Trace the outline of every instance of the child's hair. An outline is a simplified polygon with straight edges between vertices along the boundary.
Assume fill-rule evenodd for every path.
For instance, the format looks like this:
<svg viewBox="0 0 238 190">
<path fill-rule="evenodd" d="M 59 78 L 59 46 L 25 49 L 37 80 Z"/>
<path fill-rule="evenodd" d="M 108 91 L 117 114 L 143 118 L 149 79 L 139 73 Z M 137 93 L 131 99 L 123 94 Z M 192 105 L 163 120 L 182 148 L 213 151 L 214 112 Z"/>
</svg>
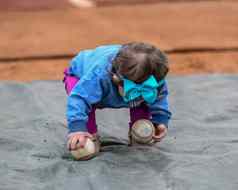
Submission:
<svg viewBox="0 0 238 190">
<path fill-rule="evenodd" d="M 137 83 L 140 83 L 146 80 L 150 75 L 154 75 L 158 81 L 164 78 L 167 74 L 169 70 L 167 57 L 166 56 L 163 52 L 154 46 L 150 44 L 139 42 L 131 42 L 133 43 L 124 44 L 115 58 L 112 63 L 112 71 L 118 73 L 124 77 Z"/>
</svg>

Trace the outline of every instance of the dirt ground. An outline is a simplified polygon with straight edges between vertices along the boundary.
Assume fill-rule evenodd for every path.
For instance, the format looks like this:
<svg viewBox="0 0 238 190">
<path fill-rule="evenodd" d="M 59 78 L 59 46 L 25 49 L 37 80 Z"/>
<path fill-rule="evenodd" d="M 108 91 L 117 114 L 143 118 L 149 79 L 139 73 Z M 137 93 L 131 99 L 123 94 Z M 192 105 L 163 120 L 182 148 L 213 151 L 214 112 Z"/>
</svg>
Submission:
<svg viewBox="0 0 238 190">
<path fill-rule="evenodd" d="M 227 73 L 238 74 L 238 53 L 194 53 L 187 55 L 169 55 L 170 65 L 170 75 L 180 75 L 203 74 Z M 22 81 L 41 80 L 61 80 L 63 76 L 63 71 L 68 65 L 70 61 L 69 59 L 64 59 L 60 60 L 41 60 L 26 62 L 23 61 L 15 63 L 0 64 L 0 80 L 18 80 Z"/>
<path fill-rule="evenodd" d="M 42 1 L 39 9 L 35 9 L 35 4 L 28 5 L 26 0 L 25 5 L 21 4 L 17 8 L 13 8 L 10 0 L 8 5 L 2 6 L 2 0 L 0 0 L 0 22 L 0 80 L 20 80 L 24 81 L 35 80 L 48 80 L 61 79 L 63 70 L 68 64 L 70 60 L 68 55 L 74 55 L 82 49 L 95 47 L 96 45 L 115 43 L 123 43 L 131 41 L 145 41 L 156 45 L 165 51 L 171 52 L 168 54 L 171 65 L 171 70 L 170 74 L 175 75 L 211 73 L 238 73 L 238 27 L 237 23 L 238 17 L 238 3 L 231 1 L 214 1 L 167 3 L 110 6 L 89 8 L 74 8 L 65 1 L 57 1 L 58 5 L 54 7 L 56 0 L 50 0 L 48 5 L 43 3 L 47 1 Z M 183 49 L 194 50 L 194 52 L 180 54 L 175 51 Z M 57 55 L 66 55 L 67 59 L 63 57 L 60 59 L 49 59 Z M 223 51 L 215 51 L 214 49 L 220 49 Z M 32 60 L 26 59 L 33 56 Z M 199 50 L 209 49 L 206 51 Z"/>
<path fill-rule="evenodd" d="M 38 1 L 32 0 L 0 0 L 0 10 L 7 11 L 32 11 L 50 9 L 57 9 L 61 8 L 70 7 L 70 4 L 65 0 L 42 0 Z"/>
</svg>

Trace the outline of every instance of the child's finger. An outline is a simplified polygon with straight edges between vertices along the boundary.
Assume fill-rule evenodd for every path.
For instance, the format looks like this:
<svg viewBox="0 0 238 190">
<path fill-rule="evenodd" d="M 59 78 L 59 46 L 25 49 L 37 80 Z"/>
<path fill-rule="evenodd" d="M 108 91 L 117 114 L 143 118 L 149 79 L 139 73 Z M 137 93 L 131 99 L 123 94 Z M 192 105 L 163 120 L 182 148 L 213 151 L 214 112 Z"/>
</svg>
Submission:
<svg viewBox="0 0 238 190">
<path fill-rule="evenodd" d="M 84 148 L 85 144 L 86 144 L 87 136 L 80 136 L 79 139 L 79 144 L 80 148 Z"/>
<path fill-rule="evenodd" d="M 72 136 L 68 138 L 67 145 L 68 150 L 70 150 L 70 151 L 74 149 L 74 146 L 72 144 L 76 142 L 72 142 L 73 140 L 74 139 L 75 139 L 76 136 Z M 74 141 L 75 141 L 76 140 L 74 140 Z"/>
<path fill-rule="evenodd" d="M 161 141 L 161 139 L 165 137 L 167 133 L 167 130 L 159 129 L 157 129 L 157 132 L 153 137 L 155 141 Z"/>
<path fill-rule="evenodd" d="M 67 146 L 68 150 L 71 150 L 71 144 L 72 138 L 69 138 L 67 142 Z"/>
<path fill-rule="evenodd" d="M 73 150 L 77 149 L 77 144 L 80 144 L 80 139 L 79 141 L 80 137 L 81 136 L 77 136 L 76 134 L 76 136 L 72 137 L 71 146 L 71 150 Z"/>
<path fill-rule="evenodd" d="M 88 137 L 92 139 L 93 138 L 92 134 L 91 134 L 87 132 L 85 135 L 85 137 Z"/>
<path fill-rule="evenodd" d="M 68 138 L 70 138 L 77 135 L 83 135 L 88 137 L 93 138 L 92 134 L 91 134 L 87 132 L 75 132 L 70 134 L 69 133 Z"/>
<path fill-rule="evenodd" d="M 153 137 L 155 141 L 162 141 L 160 140 L 166 136 L 166 132 L 162 132 L 158 135 L 154 135 Z"/>
<path fill-rule="evenodd" d="M 78 148 L 79 147 L 83 148 L 86 142 L 86 138 L 93 138 L 93 136 L 89 133 L 82 132 L 78 132 L 76 133 L 72 133 L 68 135 L 68 139 L 67 146 L 68 150 L 74 150 Z"/>
</svg>

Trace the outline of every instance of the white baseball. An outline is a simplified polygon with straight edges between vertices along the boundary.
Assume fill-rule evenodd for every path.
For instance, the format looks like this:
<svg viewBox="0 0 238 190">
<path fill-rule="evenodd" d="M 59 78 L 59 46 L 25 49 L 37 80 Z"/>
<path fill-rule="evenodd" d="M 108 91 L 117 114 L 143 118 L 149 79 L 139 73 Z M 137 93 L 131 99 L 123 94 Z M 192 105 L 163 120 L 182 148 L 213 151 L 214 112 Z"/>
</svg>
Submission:
<svg viewBox="0 0 238 190">
<path fill-rule="evenodd" d="M 135 122 L 132 127 L 131 132 L 132 137 L 136 142 L 144 144 L 151 142 L 152 139 L 154 134 L 154 127 L 152 123 L 148 120 L 144 119 L 142 119 Z"/>
<path fill-rule="evenodd" d="M 87 138 L 84 148 L 79 148 L 75 150 L 71 151 L 71 153 L 76 160 L 78 160 L 86 158 L 91 155 L 95 154 L 96 150 L 95 143 L 89 138 Z"/>
</svg>

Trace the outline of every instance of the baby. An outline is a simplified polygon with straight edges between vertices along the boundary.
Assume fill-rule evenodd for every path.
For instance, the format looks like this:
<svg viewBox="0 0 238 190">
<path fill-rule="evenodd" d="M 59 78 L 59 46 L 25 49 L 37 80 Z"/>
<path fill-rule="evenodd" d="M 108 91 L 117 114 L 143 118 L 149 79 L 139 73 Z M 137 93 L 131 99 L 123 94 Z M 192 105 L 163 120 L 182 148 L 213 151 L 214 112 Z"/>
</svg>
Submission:
<svg viewBox="0 0 238 190">
<path fill-rule="evenodd" d="M 66 91 L 68 95 L 67 112 L 68 130 L 69 128 L 67 146 L 70 151 L 75 150 L 79 147 L 84 147 L 87 138 L 98 140 L 97 127 L 95 117 L 95 110 L 98 108 L 130 108 L 130 116 L 129 129 L 137 120 L 144 119 L 151 121 L 155 132 L 153 136 L 154 142 L 158 142 L 167 135 L 168 123 L 171 117 L 171 113 L 168 107 L 168 92 L 167 85 L 165 78 L 169 70 L 167 56 L 153 45 L 139 42 L 134 42 L 123 45 L 110 45 L 100 46 L 94 49 L 81 51 L 71 62 L 70 66 L 65 71 L 64 83 Z M 96 155 L 92 155 L 88 158 L 91 158 Z"/>
</svg>

